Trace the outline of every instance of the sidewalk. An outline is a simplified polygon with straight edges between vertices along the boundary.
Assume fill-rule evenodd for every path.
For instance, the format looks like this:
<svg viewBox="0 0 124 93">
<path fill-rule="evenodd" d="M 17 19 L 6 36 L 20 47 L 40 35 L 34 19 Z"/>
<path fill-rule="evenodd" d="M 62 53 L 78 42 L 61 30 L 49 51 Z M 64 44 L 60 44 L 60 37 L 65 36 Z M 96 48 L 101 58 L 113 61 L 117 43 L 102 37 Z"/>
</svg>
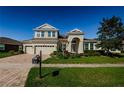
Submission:
<svg viewBox="0 0 124 93">
<path fill-rule="evenodd" d="M 124 67 L 124 64 L 42 64 L 42 67 L 57 67 L 61 68 L 70 67 L 89 67 L 93 68 L 98 67 Z M 38 67 L 40 65 L 36 64 L 38 65 L 34 65 L 34 67 Z"/>
</svg>

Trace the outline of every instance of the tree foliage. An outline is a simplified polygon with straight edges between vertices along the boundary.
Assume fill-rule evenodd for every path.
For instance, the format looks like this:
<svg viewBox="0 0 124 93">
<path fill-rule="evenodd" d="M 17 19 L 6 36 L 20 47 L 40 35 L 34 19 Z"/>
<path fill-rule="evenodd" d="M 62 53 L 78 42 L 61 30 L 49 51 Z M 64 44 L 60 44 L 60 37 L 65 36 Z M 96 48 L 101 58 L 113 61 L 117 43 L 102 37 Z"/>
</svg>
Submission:
<svg viewBox="0 0 124 93">
<path fill-rule="evenodd" d="M 102 49 L 107 51 L 117 49 L 121 50 L 119 49 L 121 49 L 121 45 L 123 37 L 123 35 L 122 35 L 124 32 L 124 26 L 120 17 L 113 16 L 112 18 L 103 18 L 102 22 L 100 22 L 100 27 L 98 29 L 97 36 L 98 34 L 98 39 L 100 42 L 97 46 L 102 48 Z"/>
</svg>

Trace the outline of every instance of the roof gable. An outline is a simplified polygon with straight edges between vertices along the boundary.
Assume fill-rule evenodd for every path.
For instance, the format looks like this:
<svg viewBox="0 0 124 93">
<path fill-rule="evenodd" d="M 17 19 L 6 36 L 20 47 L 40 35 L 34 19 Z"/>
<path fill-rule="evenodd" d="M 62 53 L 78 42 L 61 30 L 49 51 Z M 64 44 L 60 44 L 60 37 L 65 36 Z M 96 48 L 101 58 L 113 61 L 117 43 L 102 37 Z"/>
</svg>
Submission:
<svg viewBox="0 0 124 93">
<path fill-rule="evenodd" d="M 80 30 L 76 28 L 76 29 L 71 30 L 71 32 L 82 32 Z"/>
<path fill-rule="evenodd" d="M 35 28 L 34 30 L 59 30 L 53 26 L 49 24 L 46 23 L 42 25 Z"/>
<path fill-rule="evenodd" d="M 75 29 L 71 30 L 68 34 L 70 34 L 79 35 L 77 34 L 82 35 L 84 34 L 81 30 L 77 29 Z"/>
</svg>

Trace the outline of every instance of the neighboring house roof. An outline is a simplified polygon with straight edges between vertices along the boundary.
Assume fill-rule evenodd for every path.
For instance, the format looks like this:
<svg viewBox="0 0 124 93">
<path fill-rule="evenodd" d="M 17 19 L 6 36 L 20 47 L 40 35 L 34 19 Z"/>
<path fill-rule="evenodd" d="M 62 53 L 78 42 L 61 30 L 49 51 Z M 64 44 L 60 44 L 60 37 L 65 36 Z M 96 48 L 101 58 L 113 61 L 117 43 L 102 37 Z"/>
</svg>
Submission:
<svg viewBox="0 0 124 93">
<path fill-rule="evenodd" d="M 84 34 L 81 30 L 77 29 L 74 29 L 72 30 L 67 34 L 72 35 L 83 35 Z"/>
<path fill-rule="evenodd" d="M 0 43 L 3 44 L 18 45 L 22 45 L 22 43 L 21 42 L 10 38 L 4 37 L 0 37 Z"/>
<path fill-rule="evenodd" d="M 49 38 L 51 39 L 47 38 L 35 38 L 31 40 L 25 40 L 24 39 L 23 44 L 56 44 L 58 41 L 58 39 L 54 38 Z"/>
<path fill-rule="evenodd" d="M 45 31 L 47 30 L 50 31 L 48 30 L 57 31 L 60 29 L 58 29 L 53 26 L 49 24 L 46 23 L 42 25 L 37 27 L 34 29 L 32 30 L 39 31 Z"/>
</svg>

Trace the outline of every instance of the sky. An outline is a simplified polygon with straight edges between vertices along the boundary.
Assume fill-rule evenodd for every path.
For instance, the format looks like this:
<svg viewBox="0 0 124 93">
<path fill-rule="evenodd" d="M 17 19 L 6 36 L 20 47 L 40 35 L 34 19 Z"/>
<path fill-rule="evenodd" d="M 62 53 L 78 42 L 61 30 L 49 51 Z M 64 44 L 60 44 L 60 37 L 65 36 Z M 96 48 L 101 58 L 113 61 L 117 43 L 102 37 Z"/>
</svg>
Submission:
<svg viewBox="0 0 124 93">
<path fill-rule="evenodd" d="M 113 16 L 117 16 L 121 18 L 124 23 L 124 7 L 119 6 L 113 7 L 115 6 L 110 7 L 104 6 L 106 7 L 98 6 L 67 6 L 55 6 L 57 7 L 51 6 L 28 6 L 22 6 L 8 7 L 6 6 L 2 7 L 1 5 L 0 10 L 0 37 L 7 37 L 12 38 L 18 40 L 27 40 L 33 38 L 34 34 L 34 33 L 33 29 L 45 23 L 47 23 L 54 26 L 55 27 L 60 30 L 60 34 L 65 35 L 70 31 L 76 28 L 80 29 L 83 33 L 84 31 L 84 37 L 87 38 L 96 38 L 97 36 L 98 27 L 100 26 L 100 22 L 101 22 L 103 18 L 110 18 Z"/>
</svg>

